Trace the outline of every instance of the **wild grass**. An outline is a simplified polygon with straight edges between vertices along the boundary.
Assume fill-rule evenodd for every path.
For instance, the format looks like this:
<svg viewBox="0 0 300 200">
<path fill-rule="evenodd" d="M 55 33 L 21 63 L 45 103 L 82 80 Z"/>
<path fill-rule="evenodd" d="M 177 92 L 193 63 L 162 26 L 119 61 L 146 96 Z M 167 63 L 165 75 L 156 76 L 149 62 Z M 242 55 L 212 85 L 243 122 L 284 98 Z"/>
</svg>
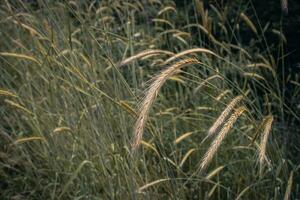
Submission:
<svg viewBox="0 0 300 200">
<path fill-rule="evenodd" d="M 295 199 L 299 194 L 299 163 L 285 145 L 296 146 L 297 142 L 288 140 L 292 133 L 290 127 L 297 129 L 299 121 L 299 77 L 290 75 L 289 80 L 294 86 L 289 93 L 290 100 L 285 95 L 284 81 L 278 71 L 284 52 L 276 57 L 271 53 L 273 45 L 265 42 L 265 33 L 274 33 L 274 27 L 262 26 L 250 15 L 252 7 L 228 3 L 206 5 L 205 1 L 194 0 L 179 8 L 174 1 L 153 0 L 149 1 L 80 1 L 12 1 L 6 0 L 0 3 L 0 120 L 0 199 L 244 199 Z M 281 39 L 285 38 L 283 32 L 275 32 Z M 252 38 L 242 38 L 245 30 Z"/>
<path fill-rule="evenodd" d="M 134 141 L 132 145 L 132 150 L 135 151 L 139 146 L 142 139 L 142 137 L 145 125 L 146 124 L 150 109 L 160 89 L 169 77 L 171 76 L 177 71 L 181 68 L 187 65 L 196 64 L 201 64 L 199 63 L 201 62 L 196 59 L 189 59 L 189 58 L 184 60 L 176 62 L 177 63 L 173 64 L 159 74 L 153 79 L 153 83 L 149 86 L 149 88 L 146 92 L 145 96 L 141 104 L 139 116 L 136 122 L 135 129 Z"/>
<path fill-rule="evenodd" d="M 219 147 L 224 139 L 226 135 L 232 127 L 235 122 L 238 118 L 246 109 L 245 107 L 239 107 L 229 118 L 227 122 L 225 123 L 223 128 L 222 128 L 213 142 L 205 154 L 201 162 L 200 167 L 200 171 L 203 171 L 212 159 L 214 155 L 217 151 Z"/>
<path fill-rule="evenodd" d="M 208 132 L 208 136 L 209 136 L 213 135 L 216 131 L 224 122 L 225 119 L 239 102 L 242 100 L 243 96 L 238 96 L 236 97 L 229 103 L 225 109 L 217 119 L 209 130 Z"/>
</svg>

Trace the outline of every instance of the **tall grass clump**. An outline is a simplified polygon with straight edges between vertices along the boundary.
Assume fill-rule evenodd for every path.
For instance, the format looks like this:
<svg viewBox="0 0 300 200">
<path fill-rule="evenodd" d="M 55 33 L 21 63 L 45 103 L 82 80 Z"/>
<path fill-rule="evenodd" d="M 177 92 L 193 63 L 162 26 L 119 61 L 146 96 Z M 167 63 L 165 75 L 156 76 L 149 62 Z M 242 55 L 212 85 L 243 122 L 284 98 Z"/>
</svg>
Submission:
<svg viewBox="0 0 300 200">
<path fill-rule="evenodd" d="M 280 63 L 276 61 L 284 56 L 285 52 L 276 57 L 272 53 L 273 45 L 266 42 L 265 33 L 275 33 L 272 27 L 265 26 L 249 13 L 254 9 L 250 3 L 241 5 L 233 2 L 218 4 L 195 0 L 178 7 L 178 1 L 162 1 L 158 0 L 144 1 L 117 0 L 87 1 L 12 1 L 6 0 L 0 3 L 0 120 L 0 199 L 220 199 L 292 199 L 298 196 L 299 164 L 286 145 L 297 146 L 290 139 L 291 133 L 287 127 L 297 127 L 299 120 L 299 81 L 295 75 L 288 80 L 295 85 L 290 92 L 292 99 L 287 99 L 283 87 L 285 83 L 278 71 Z M 279 31 L 281 45 L 285 36 Z M 250 38 L 242 38 L 245 31 Z"/>
</svg>

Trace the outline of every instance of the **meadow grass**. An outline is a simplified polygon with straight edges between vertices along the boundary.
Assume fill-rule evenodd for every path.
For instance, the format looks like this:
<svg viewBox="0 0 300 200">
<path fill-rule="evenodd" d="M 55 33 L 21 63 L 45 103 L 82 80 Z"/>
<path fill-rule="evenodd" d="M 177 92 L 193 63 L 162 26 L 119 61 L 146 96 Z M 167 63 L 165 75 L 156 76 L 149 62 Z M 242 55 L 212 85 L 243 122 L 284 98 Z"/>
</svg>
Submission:
<svg viewBox="0 0 300 200">
<path fill-rule="evenodd" d="M 280 36 L 279 44 L 283 44 L 286 40 L 283 33 L 268 27 L 264 27 L 251 16 L 247 16 L 251 5 L 212 4 L 208 6 L 199 0 L 195 0 L 183 7 L 176 7 L 176 2 L 155 0 L 147 1 L 107 1 L 36 1 L 37 4 L 5 0 L 0 5 L 0 42 L 0 199 L 7 199 L 290 199 L 299 196 L 299 162 L 292 157 L 285 145 L 297 145 L 291 141 L 288 126 L 297 128 L 300 119 L 299 104 L 299 77 L 289 79 L 296 86 L 290 90 L 290 99 L 286 100 L 284 83 L 278 71 L 280 58 L 272 56 L 272 44 L 266 43 L 265 32 L 273 32 Z M 247 31 L 251 37 L 244 40 L 242 31 Z"/>
</svg>

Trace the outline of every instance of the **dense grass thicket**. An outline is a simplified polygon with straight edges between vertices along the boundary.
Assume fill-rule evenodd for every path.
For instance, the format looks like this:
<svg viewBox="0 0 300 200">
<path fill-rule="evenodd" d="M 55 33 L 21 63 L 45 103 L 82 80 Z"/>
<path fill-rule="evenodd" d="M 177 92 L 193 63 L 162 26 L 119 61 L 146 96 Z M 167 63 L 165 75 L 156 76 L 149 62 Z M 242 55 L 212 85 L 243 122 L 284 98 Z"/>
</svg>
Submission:
<svg viewBox="0 0 300 200">
<path fill-rule="evenodd" d="M 0 199 L 228 199 L 296 199 L 299 195 L 299 153 L 300 89 L 299 74 L 285 72 L 285 47 L 287 40 L 280 26 L 276 27 L 261 23 L 256 14 L 254 5 L 248 1 L 214 1 L 210 4 L 195 0 L 178 7 L 174 1 L 166 0 L 133 1 L 129 0 L 75 1 L 16 1 L 2 0 L 0 7 Z M 265 35 L 271 35 L 276 39 L 269 42 Z"/>
</svg>

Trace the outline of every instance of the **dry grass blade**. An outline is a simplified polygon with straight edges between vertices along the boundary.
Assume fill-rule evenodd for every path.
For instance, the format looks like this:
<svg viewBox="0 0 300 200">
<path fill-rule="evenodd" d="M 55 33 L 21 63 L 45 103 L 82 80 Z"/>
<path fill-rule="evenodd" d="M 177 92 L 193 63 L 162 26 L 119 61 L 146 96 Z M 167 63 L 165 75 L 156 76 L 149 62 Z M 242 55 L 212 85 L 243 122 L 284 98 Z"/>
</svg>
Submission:
<svg viewBox="0 0 300 200">
<path fill-rule="evenodd" d="M 6 96 L 13 97 L 17 97 L 17 95 L 16 95 L 11 92 L 6 90 L 0 89 L 0 96 Z"/>
<path fill-rule="evenodd" d="M 142 140 L 141 143 L 143 146 L 154 151 L 159 158 L 160 156 L 160 154 L 159 153 L 154 146 L 149 143 L 146 142 Z"/>
<path fill-rule="evenodd" d="M 251 20 L 243 13 L 242 14 L 241 12 L 240 17 L 247 25 L 256 35 L 258 34 L 257 30 L 255 26 Z"/>
<path fill-rule="evenodd" d="M 156 49 L 153 50 L 149 50 L 143 51 L 122 61 L 120 64 L 120 66 L 123 66 L 137 59 L 143 58 L 143 57 L 151 55 L 163 54 L 170 55 L 170 56 L 175 54 L 169 51 L 167 51 Z"/>
<path fill-rule="evenodd" d="M 186 83 L 182 78 L 181 80 L 180 76 L 175 76 L 177 75 L 170 77 L 169 79 L 173 81 L 175 81 L 182 84 L 186 84 Z"/>
<path fill-rule="evenodd" d="M 235 122 L 238 118 L 246 109 L 244 106 L 240 107 L 233 113 L 224 126 L 221 130 L 218 135 L 212 143 L 211 145 L 205 154 L 201 162 L 200 167 L 200 172 L 202 172 L 207 166 L 210 162 L 217 151 L 222 142 L 229 131 L 232 127 Z"/>
<path fill-rule="evenodd" d="M 256 73 L 250 73 L 247 72 L 243 73 L 244 76 L 257 79 L 260 80 L 265 80 L 263 81 L 267 82 L 265 78 L 260 75 Z"/>
<path fill-rule="evenodd" d="M 182 167 L 187 159 L 196 149 L 192 148 L 194 149 L 190 149 L 184 156 L 182 160 L 183 161 L 181 161 L 179 166 Z"/>
<path fill-rule="evenodd" d="M 249 64 L 245 66 L 248 68 L 265 68 L 271 71 L 274 76 L 275 72 L 273 68 L 269 65 L 264 63 L 252 63 L 254 64 Z"/>
<path fill-rule="evenodd" d="M 134 140 L 132 144 L 132 151 L 136 150 L 139 146 L 142 139 L 142 137 L 145 125 L 148 117 L 149 111 L 160 89 L 167 79 L 173 75 L 178 70 L 184 66 L 191 64 L 200 64 L 200 63 L 197 59 L 193 59 L 189 58 L 184 60 L 179 61 L 171 66 L 164 70 L 154 78 L 152 83 L 149 88 L 146 92 L 146 94 L 141 104 L 140 108 L 140 112 L 137 120 L 136 123 L 134 131 Z"/>
<path fill-rule="evenodd" d="M 243 195 L 250 189 L 252 185 L 248 186 L 242 190 L 242 191 L 236 198 L 236 200 L 240 200 Z"/>
<path fill-rule="evenodd" d="M 19 144 L 31 141 L 38 141 L 36 140 L 41 141 L 47 142 L 45 141 L 47 140 L 43 137 L 38 136 L 34 136 L 32 137 L 28 137 L 19 139 L 14 142 L 14 144 Z"/>
<path fill-rule="evenodd" d="M 62 189 L 62 191 L 60 195 L 59 194 L 58 199 L 62 199 L 62 197 L 66 192 L 68 188 L 69 188 L 73 181 L 78 175 L 80 171 L 81 171 L 84 166 L 88 164 L 92 166 L 90 167 L 94 167 L 93 163 L 91 161 L 85 160 L 84 160 L 78 167 L 76 170 L 69 179 L 67 183 L 66 183 Z"/>
<path fill-rule="evenodd" d="M 33 57 L 27 55 L 15 53 L 5 52 L 0 52 L 1 57 L 2 56 L 11 57 L 18 58 L 31 61 L 37 63 L 39 65 L 40 65 L 40 61 L 39 61 Z"/>
<path fill-rule="evenodd" d="M 268 116 L 265 120 L 265 126 L 264 128 L 262 137 L 263 137 L 260 144 L 259 159 L 260 165 L 262 170 L 262 166 L 264 162 L 265 158 L 267 142 L 269 137 L 269 135 L 271 131 L 273 120 L 274 119 L 273 116 Z"/>
<path fill-rule="evenodd" d="M 31 115 L 33 115 L 33 113 L 29 110 L 23 106 L 17 103 L 7 99 L 6 99 L 3 101 L 11 106 L 16 108 L 22 110 Z"/>
<path fill-rule="evenodd" d="M 170 28 L 174 29 L 174 25 L 169 21 L 168 20 L 155 18 L 156 19 L 152 19 L 153 22 L 159 23 L 166 24 L 170 26 Z"/>
<path fill-rule="evenodd" d="M 207 175 L 205 178 L 209 180 L 219 173 L 222 169 L 223 171 L 223 168 L 226 166 L 221 166 L 217 168 Z"/>
<path fill-rule="evenodd" d="M 233 49 L 237 49 L 238 50 L 242 53 L 248 57 L 246 58 L 252 59 L 252 56 L 243 48 L 237 45 L 231 44 L 232 43 L 227 43 L 226 45 Z"/>
<path fill-rule="evenodd" d="M 232 91 L 228 89 L 226 90 L 225 90 L 216 97 L 216 100 L 219 101 L 225 96 L 229 93 L 232 93 Z"/>
<path fill-rule="evenodd" d="M 177 34 L 173 34 L 173 37 L 177 39 L 185 45 L 188 46 L 189 44 L 188 43 L 184 38 Z"/>
<path fill-rule="evenodd" d="M 278 36 L 282 41 L 283 43 L 287 44 L 287 40 L 285 36 L 282 32 L 283 31 L 275 30 L 277 29 L 272 29 L 272 32 L 277 35 L 278 35 Z"/>
<path fill-rule="evenodd" d="M 208 83 L 209 83 L 209 81 L 217 78 L 221 80 L 224 80 L 223 77 L 219 76 L 221 75 L 216 74 L 214 75 L 213 75 L 207 78 L 202 82 L 201 83 L 201 84 L 194 89 L 194 94 L 199 91 L 202 87 Z"/>
<path fill-rule="evenodd" d="M 213 194 L 219 185 L 219 181 L 218 183 L 214 185 L 214 186 L 210 191 L 208 194 L 208 198 L 210 198 Z"/>
<path fill-rule="evenodd" d="M 208 31 L 206 27 L 199 24 L 190 24 L 184 27 L 185 28 L 196 27 L 200 29 L 204 34 L 206 34 L 209 39 L 212 42 L 217 45 L 221 47 L 228 52 L 230 51 L 219 41 L 214 37 L 210 30 L 209 29 Z"/>
<path fill-rule="evenodd" d="M 169 181 L 170 179 L 171 178 L 166 178 L 164 179 L 160 179 L 149 183 L 139 188 L 137 192 L 140 193 L 144 192 L 142 191 L 144 190 L 151 186 L 155 185 L 162 182 Z"/>
<path fill-rule="evenodd" d="M 127 102 L 123 101 L 119 101 L 119 105 L 127 112 L 132 115 L 132 116 L 137 117 L 138 115 L 135 111 Z"/>
<path fill-rule="evenodd" d="M 175 13 L 176 14 L 177 14 L 177 10 L 173 7 L 172 6 L 168 6 L 166 7 L 165 7 L 159 11 L 157 15 L 159 16 L 168 11 L 171 11 Z"/>
<path fill-rule="evenodd" d="M 178 144 L 179 143 L 186 138 L 193 134 L 195 132 L 187 132 L 185 133 L 179 137 L 174 141 L 174 144 Z"/>
<path fill-rule="evenodd" d="M 286 190 L 284 200 L 289 200 L 290 198 L 290 194 L 292 189 L 293 179 L 293 173 L 295 172 L 291 171 L 290 174 Z"/>
<path fill-rule="evenodd" d="M 212 4 L 209 5 L 212 10 L 216 13 L 220 21 L 224 20 L 223 19 L 223 17 L 221 13 L 218 9 L 217 7 L 216 7 Z"/>
<path fill-rule="evenodd" d="M 31 36 L 39 36 L 40 38 L 44 38 L 38 31 L 31 27 L 25 24 L 21 23 L 18 21 L 14 20 L 13 23 L 14 23 L 21 26 L 23 28 L 29 32 Z"/>
<path fill-rule="evenodd" d="M 58 127 L 53 130 L 52 135 L 56 135 L 63 132 L 70 132 L 73 130 L 71 128 L 63 126 L 64 127 Z"/>
<path fill-rule="evenodd" d="M 153 19 L 151 20 L 157 24 L 161 23 L 162 24 L 168 24 L 166 25 L 170 26 L 171 29 L 174 29 L 175 28 L 173 24 L 169 21 L 164 19 Z"/>
<path fill-rule="evenodd" d="M 182 53 L 178 53 L 166 60 L 163 64 L 167 64 L 174 60 L 176 60 L 176 59 L 188 54 L 195 53 L 204 53 L 213 55 L 217 57 L 219 57 L 219 56 L 210 50 L 203 48 L 193 48 L 195 49 L 191 49 L 181 52 Z"/>
<path fill-rule="evenodd" d="M 210 128 L 208 132 L 208 136 L 210 136 L 214 134 L 217 130 L 224 122 L 226 118 L 231 112 L 234 108 L 243 98 L 243 96 L 241 95 L 236 97 L 227 105 L 227 107 L 225 109 L 214 123 L 211 128 Z"/>
</svg>

